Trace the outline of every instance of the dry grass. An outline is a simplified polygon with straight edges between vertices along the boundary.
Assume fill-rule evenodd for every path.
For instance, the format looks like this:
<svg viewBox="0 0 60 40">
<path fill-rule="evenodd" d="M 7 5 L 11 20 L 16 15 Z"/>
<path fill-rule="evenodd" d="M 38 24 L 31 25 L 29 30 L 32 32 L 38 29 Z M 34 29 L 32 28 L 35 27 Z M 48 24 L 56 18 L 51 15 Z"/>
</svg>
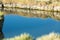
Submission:
<svg viewBox="0 0 60 40">
<path fill-rule="evenodd" d="M 47 34 L 49 35 L 44 35 L 40 37 L 39 37 L 35 40 L 60 40 L 60 34 L 52 32 L 53 33 Z"/>
<path fill-rule="evenodd" d="M 28 35 L 30 34 L 25 33 L 23 34 L 19 35 L 21 36 L 16 36 L 12 38 L 2 39 L 5 40 L 33 40 L 32 36 Z"/>
</svg>

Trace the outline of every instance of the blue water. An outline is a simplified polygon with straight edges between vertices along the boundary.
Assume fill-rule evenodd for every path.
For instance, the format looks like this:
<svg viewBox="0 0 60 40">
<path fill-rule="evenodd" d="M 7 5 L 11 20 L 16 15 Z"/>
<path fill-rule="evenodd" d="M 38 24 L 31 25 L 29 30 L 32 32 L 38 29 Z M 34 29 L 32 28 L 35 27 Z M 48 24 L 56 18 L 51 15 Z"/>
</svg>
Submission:
<svg viewBox="0 0 60 40">
<path fill-rule="evenodd" d="M 59 32 L 60 34 L 60 21 L 57 21 L 53 19 L 49 18 L 44 19 L 38 18 L 32 18 L 34 17 L 30 18 L 17 15 L 11 15 L 13 14 L 9 15 L 5 15 L 5 18 L 3 28 L 4 37 L 7 38 L 16 36 L 21 34 L 22 33 L 28 33 L 33 36 L 36 37 L 46 34 L 50 33 L 51 32 Z"/>
</svg>

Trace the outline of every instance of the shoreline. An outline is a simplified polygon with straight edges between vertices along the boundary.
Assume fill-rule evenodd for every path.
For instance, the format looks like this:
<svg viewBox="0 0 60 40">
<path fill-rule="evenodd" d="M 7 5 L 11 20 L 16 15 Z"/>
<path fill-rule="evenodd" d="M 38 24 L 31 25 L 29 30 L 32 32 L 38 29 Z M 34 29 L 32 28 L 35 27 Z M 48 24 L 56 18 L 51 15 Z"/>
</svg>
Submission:
<svg viewBox="0 0 60 40">
<path fill-rule="evenodd" d="M 25 8 L 13 7 L 3 7 L 5 8 L 0 7 L 2 9 L 6 8 L 10 8 L 15 9 L 13 8 L 18 9 L 30 10 L 34 10 L 43 11 L 54 12 L 60 12 L 60 10 L 58 10 L 50 9 L 52 10 L 48 9 L 39 9 L 35 8 L 37 9 L 29 8 Z"/>
<path fill-rule="evenodd" d="M 60 12 L 60 6 L 54 6 L 44 5 L 46 6 L 42 5 L 44 6 L 32 5 L 34 6 L 26 5 L 16 4 L 0 4 L 0 8 L 13 8 L 23 9 L 34 10 L 46 11 L 50 11 L 54 12 L 52 11 Z M 1 6 L 3 5 L 3 7 Z"/>
</svg>

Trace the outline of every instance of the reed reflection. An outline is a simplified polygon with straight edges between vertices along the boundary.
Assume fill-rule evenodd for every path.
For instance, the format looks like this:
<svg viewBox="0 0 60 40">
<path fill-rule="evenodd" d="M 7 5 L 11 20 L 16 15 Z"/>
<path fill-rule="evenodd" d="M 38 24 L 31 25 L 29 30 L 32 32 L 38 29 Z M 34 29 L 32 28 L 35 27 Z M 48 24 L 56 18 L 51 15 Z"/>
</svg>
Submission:
<svg viewBox="0 0 60 40">
<path fill-rule="evenodd" d="M 2 40 L 4 37 L 4 35 L 2 31 L 3 27 L 4 19 L 4 15 L 1 15 L 1 11 L 0 14 L 0 40 Z"/>
</svg>

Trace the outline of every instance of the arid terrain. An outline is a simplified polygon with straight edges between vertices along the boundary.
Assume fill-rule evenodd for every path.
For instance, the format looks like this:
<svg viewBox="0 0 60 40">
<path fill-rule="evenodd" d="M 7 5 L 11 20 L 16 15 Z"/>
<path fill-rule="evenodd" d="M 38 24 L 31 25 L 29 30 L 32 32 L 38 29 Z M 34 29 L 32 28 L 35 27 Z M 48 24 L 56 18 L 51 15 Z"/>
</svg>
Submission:
<svg viewBox="0 0 60 40">
<path fill-rule="evenodd" d="M 53 4 L 51 3 L 55 4 L 55 2 L 58 3 L 60 2 L 59 0 L 0 0 L 4 3 L 15 3 L 22 4 L 26 4 L 27 6 L 27 4 L 31 5 L 36 4 L 34 5 L 46 4 Z"/>
<path fill-rule="evenodd" d="M 12 7 L 24 8 L 36 9 L 43 10 L 47 10 L 52 11 L 52 10 L 56 11 L 60 11 L 60 1 L 58 0 L 1 0 L 0 2 L 1 2 L 6 6 L 4 7 L 8 7 L 12 6 L 10 7 L 14 6 Z"/>
</svg>

